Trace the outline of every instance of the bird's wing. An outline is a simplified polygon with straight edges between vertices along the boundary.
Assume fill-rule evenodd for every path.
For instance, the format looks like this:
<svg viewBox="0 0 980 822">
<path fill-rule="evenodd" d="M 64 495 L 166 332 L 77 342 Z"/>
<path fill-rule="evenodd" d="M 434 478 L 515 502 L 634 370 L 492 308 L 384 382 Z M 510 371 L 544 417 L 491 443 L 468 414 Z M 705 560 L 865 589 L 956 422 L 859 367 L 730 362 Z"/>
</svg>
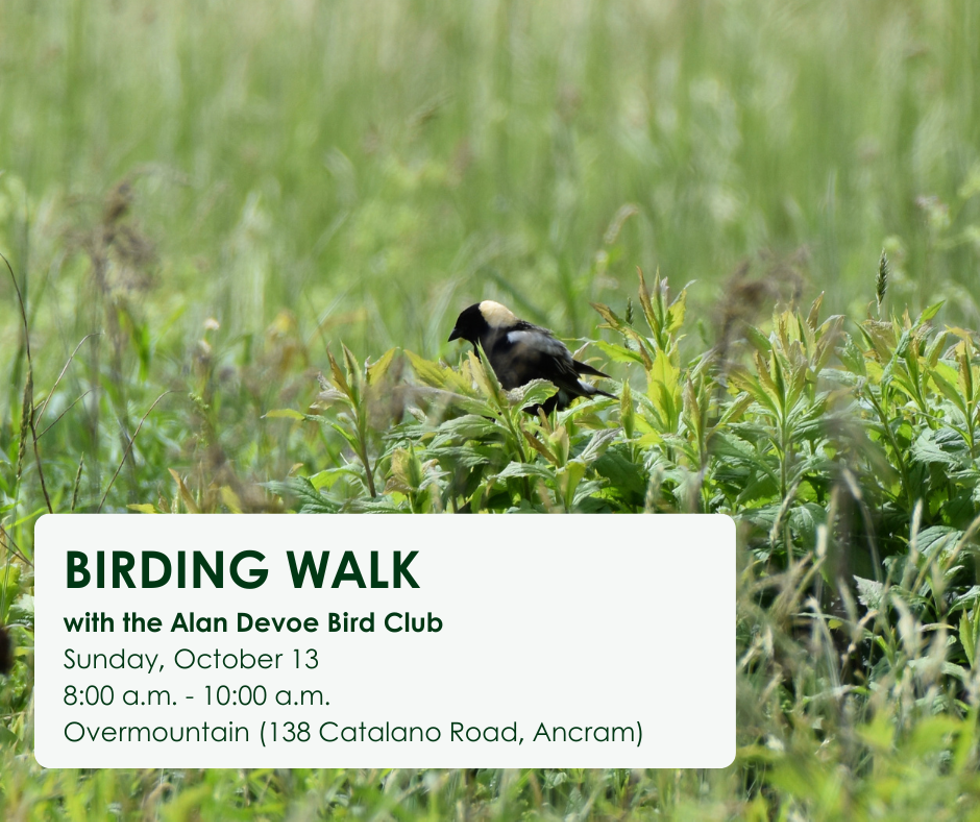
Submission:
<svg viewBox="0 0 980 822">
<path fill-rule="evenodd" d="M 530 347 L 538 351 L 542 354 L 554 357 L 561 363 L 572 367 L 573 361 L 569 349 L 548 330 L 539 327 L 524 323 L 528 327 L 524 328 L 519 327 L 508 331 L 506 335 L 506 341 L 511 345 L 522 345 Z"/>
<path fill-rule="evenodd" d="M 565 345 L 546 330 L 526 324 L 528 326 L 509 330 L 499 336 L 490 352 L 490 361 L 504 388 L 511 389 L 537 378 L 546 379 L 576 396 L 582 393 L 571 354 Z"/>
<path fill-rule="evenodd" d="M 542 350 L 556 357 L 560 371 L 576 378 L 584 374 L 609 379 L 609 375 L 585 363 L 573 359 L 570 350 L 547 329 L 522 321 L 518 327 L 509 331 L 506 336 L 509 343 L 525 342 Z"/>
</svg>

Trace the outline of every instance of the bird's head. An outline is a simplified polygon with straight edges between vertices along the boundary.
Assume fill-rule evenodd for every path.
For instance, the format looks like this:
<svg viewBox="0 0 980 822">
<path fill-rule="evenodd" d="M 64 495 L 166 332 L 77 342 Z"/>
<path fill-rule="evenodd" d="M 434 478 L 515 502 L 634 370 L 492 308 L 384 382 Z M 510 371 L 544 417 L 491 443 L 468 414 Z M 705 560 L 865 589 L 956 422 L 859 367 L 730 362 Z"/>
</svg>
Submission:
<svg viewBox="0 0 980 822">
<path fill-rule="evenodd" d="M 448 341 L 463 339 L 474 344 L 490 329 L 503 328 L 513 325 L 518 322 L 517 317 L 507 308 L 501 304 L 490 300 L 485 300 L 467 307 L 459 316 Z"/>
</svg>

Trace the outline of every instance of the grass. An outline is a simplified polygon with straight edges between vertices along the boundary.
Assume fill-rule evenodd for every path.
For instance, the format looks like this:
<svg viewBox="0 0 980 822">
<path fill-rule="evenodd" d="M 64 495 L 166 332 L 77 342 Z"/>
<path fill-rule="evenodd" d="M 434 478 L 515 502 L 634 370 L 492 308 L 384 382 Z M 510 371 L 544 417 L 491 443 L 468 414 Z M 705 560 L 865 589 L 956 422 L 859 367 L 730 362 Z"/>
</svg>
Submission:
<svg viewBox="0 0 980 822">
<path fill-rule="evenodd" d="M 15 668 L 0 684 L 0 816 L 7 818 L 245 819 L 386 818 L 961 819 L 980 814 L 977 744 L 978 359 L 975 283 L 980 247 L 980 10 L 967 0 L 928 5 L 910 2 L 543 3 L 349 2 L 110 4 L 44 0 L 5 4 L 0 32 L 0 248 L 13 269 L 0 271 L 0 619 L 17 645 Z M 42 771 L 32 762 L 33 522 L 42 511 L 128 510 L 725 511 L 740 521 L 738 759 L 725 771 L 482 771 L 469 783 L 461 771 Z M 538 421 L 520 410 L 547 387 L 508 397 L 479 360 L 444 342 L 459 309 L 481 298 L 499 298 L 525 318 L 553 327 L 615 376 L 616 394 Z"/>
</svg>

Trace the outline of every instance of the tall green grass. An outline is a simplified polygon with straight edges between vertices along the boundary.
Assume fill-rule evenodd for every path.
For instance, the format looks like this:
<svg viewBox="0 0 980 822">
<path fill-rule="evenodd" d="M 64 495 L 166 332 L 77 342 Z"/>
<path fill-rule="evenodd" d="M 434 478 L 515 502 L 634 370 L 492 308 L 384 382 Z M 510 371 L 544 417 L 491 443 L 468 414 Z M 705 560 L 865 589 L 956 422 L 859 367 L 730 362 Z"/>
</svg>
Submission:
<svg viewBox="0 0 980 822">
<path fill-rule="evenodd" d="M 967 818 L 978 812 L 976 532 L 978 453 L 977 341 L 976 273 L 980 251 L 980 12 L 972 2 L 629 2 L 339 2 L 110 4 L 43 0 L 4 3 L 0 12 L 0 250 L 12 263 L 0 275 L 0 615 L 18 648 L 13 675 L 0 684 L 0 818 L 511 818 L 839 819 Z M 721 772 L 525 771 L 521 772 L 215 771 L 42 772 L 32 761 L 33 521 L 48 511 L 458 510 L 725 510 L 740 517 L 738 761 Z M 445 340 L 459 309 L 491 297 L 570 339 L 591 338 L 622 399 L 581 404 L 546 422 L 520 411 L 533 395 L 507 398 L 482 366 Z M 636 266 L 648 272 L 649 301 L 637 295 Z"/>
<path fill-rule="evenodd" d="M 162 7 L 43 0 L 5 5 L 0 45 L 4 75 L 0 107 L 0 239 L 34 290 L 76 288 L 80 277 L 58 234 L 91 223 L 107 190 L 124 178 L 134 181 L 137 213 L 162 254 L 152 306 L 162 320 L 183 307 L 185 335 L 212 312 L 236 335 L 264 328 L 284 304 L 298 314 L 308 335 L 316 323 L 370 354 L 401 343 L 434 355 L 443 341 L 443 321 L 460 303 L 497 295 L 529 316 L 581 336 L 593 326 L 585 303 L 623 301 L 636 263 L 680 282 L 703 280 L 702 308 L 739 261 L 766 249 L 783 256 L 805 247 L 808 272 L 837 312 L 857 298 L 868 260 L 887 242 L 895 265 L 895 290 L 917 310 L 966 285 L 976 264 L 978 206 L 958 193 L 980 165 L 978 96 L 980 15 L 968 0 L 925 6 L 915 2 L 598 3 L 300 2 L 251 4 L 175 2 Z M 956 301 L 966 317 L 977 316 L 972 298 Z"/>
</svg>

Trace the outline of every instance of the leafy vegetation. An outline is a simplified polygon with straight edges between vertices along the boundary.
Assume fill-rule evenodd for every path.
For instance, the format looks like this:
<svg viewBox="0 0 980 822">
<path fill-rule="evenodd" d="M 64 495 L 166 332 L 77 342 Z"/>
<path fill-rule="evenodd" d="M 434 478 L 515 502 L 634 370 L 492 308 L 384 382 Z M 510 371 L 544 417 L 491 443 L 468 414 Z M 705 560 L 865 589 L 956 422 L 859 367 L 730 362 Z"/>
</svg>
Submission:
<svg viewBox="0 0 980 822">
<path fill-rule="evenodd" d="M 0 681 L 0 818 L 230 819 L 387 818 L 959 819 L 980 816 L 980 616 L 977 559 L 980 501 L 980 359 L 975 279 L 980 252 L 980 112 L 975 101 L 980 18 L 971 2 L 631 3 L 266 3 L 90 4 L 77 0 L 6 3 L 0 33 L 0 249 L 11 264 L 0 272 L 0 621 L 16 647 L 12 674 Z M 737 762 L 722 771 L 444 771 L 266 770 L 42 771 L 32 759 L 33 523 L 44 510 L 59 511 L 725 512 L 739 522 Z M 543 419 L 524 410 L 554 391 L 546 382 L 504 392 L 478 352 L 444 343 L 457 310 L 479 298 L 496 298 L 555 330 L 613 377 L 617 399 L 595 398 Z"/>
<path fill-rule="evenodd" d="M 466 352 L 456 368 L 405 352 L 413 377 L 405 376 L 395 349 L 364 365 L 344 346 L 341 361 L 328 354 L 329 377 L 320 376 L 319 413 L 282 409 L 268 414 L 298 428 L 316 426 L 331 468 L 268 485 L 298 510 L 310 512 L 725 512 L 741 524 L 739 596 L 739 749 L 734 766 L 709 775 L 549 772 L 487 772 L 467 786 L 459 773 L 339 773 L 309 807 L 387 814 L 396 806 L 436 817 L 460 800 L 490 814 L 655 812 L 764 818 L 791 811 L 819 818 L 876 816 L 883 807 L 905 813 L 941 812 L 953 791 L 958 813 L 980 808 L 976 729 L 980 690 L 980 591 L 976 577 L 980 364 L 975 334 L 931 326 L 938 304 L 914 318 L 866 319 L 850 334 L 841 315 L 820 319 L 821 297 L 804 312 L 791 306 L 776 310 L 768 335 L 748 325 L 728 343 L 686 360 L 680 357 L 687 293 L 672 295 L 658 274 L 649 287 L 640 273 L 638 301 L 620 316 L 606 305 L 595 306 L 612 338 L 596 347 L 625 369 L 618 400 L 597 397 L 547 417 L 524 410 L 555 391 L 543 380 L 504 392 L 481 352 Z M 235 796 L 242 818 L 265 814 L 278 818 L 325 773 L 296 771 L 192 778 L 181 772 L 116 777 L 92 774 L 50 808 L 87 807 L 151 796 L 171 813 Z M 23 664 L 10 684 L 8 737 L 15 748 L 29 742 L 29 666 Z M 168 510 L 235 510 L 241 501 L 232 486 L 194 495 L 180 476 Z M 22 596 L 6 616 L 27 653 L 31 634 L 30 597 Z M 37 795 L 24 762 L 3 794 L 11 809 Z M 12 599 L 25 563 L 10 562 Z M 21 430 L 21 443 L 31 439 L 30 423 Z M 143 502 L 132 507 L 150 512 L 159 506 Z"/>
</svg>

